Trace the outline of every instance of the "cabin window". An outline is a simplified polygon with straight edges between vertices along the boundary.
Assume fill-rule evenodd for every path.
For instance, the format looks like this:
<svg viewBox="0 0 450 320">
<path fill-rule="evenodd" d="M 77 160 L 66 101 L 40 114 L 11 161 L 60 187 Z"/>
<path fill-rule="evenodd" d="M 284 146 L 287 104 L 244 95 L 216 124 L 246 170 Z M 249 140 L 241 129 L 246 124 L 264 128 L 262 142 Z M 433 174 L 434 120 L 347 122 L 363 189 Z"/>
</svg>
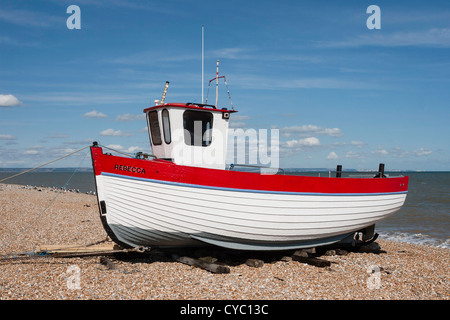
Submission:
<svg viewBox="0 0 450 320">
<path fill-rule="evenodd" d="M 197 111 L 190 110 L 186 110 L 183 115 L 184 135 L 184 140 L 187 145 L 198 146 L 205 146 L 203 147 L 210 146 L 212 138 L 211 136 L 213 120 L 213 116 L 211 112 Z"/>
<path fill-rule="evenodd" d="M 164 140 L 166 144 L 170 144 L 171 142 L 170 122 L 169 117 L 169 113 L 167 109 L 164 109 L 162 112 L 162 119 L 164 136 Z"/>
<path fill-rule="evenodd" d="M 148 122 L 150 129 L 151 139 L 153 143 L 153 145 L 161 145 L 162 143 L 160 129 L 157 111 L 156 110 L 148 113 Z"/>
</svg>

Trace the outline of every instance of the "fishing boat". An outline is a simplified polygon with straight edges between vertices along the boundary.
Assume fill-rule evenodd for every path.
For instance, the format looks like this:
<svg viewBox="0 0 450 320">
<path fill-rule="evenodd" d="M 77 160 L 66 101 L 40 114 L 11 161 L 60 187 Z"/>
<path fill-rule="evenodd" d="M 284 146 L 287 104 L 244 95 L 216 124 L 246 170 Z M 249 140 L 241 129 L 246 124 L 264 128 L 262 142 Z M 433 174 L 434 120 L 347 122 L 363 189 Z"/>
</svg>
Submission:
<svg viewBox="0 0 450 320">
<path fill-rule="evenodd" d="M 237 166 L 226 164 L 228 124 L 237 110 L 199 103 L 165 103 L 168 81 L 162 97 L 155 105 L 142 110 L 146 115 L 152 154 L 148 155 L 140 153 L 134 157 L 114 155 L 104 152 L 104 148 L 94 141 L 91 150 L 101 220 L 106 231 L 113 240 L 124 247 L 177 247 L 210 245 L 239 250 L 283 250 L 321 246 L 348 241 L 363 243 L 373 241 L 377 235 L 374 231 L 375 223 L 390 216 L 401 208 L 405 201 L 408 188 L 408 177 L 385 177 L 384 165 L 380 165 L 379 172 L 371 177 L 343 177 L 339 165 L 336 175 L 326 177 L 293 175 L 280 173 L 272 174 L 236 170 Z"/>
</svg>

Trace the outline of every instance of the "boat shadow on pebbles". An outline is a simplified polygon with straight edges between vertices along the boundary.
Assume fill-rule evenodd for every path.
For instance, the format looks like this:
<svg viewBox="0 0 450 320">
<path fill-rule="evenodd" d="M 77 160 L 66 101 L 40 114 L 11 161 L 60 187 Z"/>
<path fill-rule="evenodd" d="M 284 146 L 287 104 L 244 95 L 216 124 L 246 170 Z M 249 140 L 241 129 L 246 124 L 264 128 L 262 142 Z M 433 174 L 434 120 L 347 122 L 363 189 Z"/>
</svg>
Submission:
<svg viewBox="0 0 450 320">
<path fill-rule="evenodd" d="M 296 250 L 276 251 L 239 251 L 216 247 L 212 247 L 173 249 L 157 249 L 151 250 L 145 253 L 119 254 L 114 255 L 112 258 L 118 262 L 131 263 L 153 263 L 157 262 L 174 263 L 180 263 L 205 270 L 213 273 L 222 274 L 231 272 L 231 268 L 243 265 L 254 268 L 258 268 L 262 267 L 266 264 L 295 261 L 311 265 L 320 268 L 330 268 L 333 262 L 327 260 L 327 257 L 336 256 L 344 256 L 350 253 L 363 253 L 382 254 L 386 253 L 376 241 L 370 244 L 353 247 L 342 247 L 336 246 L 312 248 Z M 115 270 L 115 263 L 106 257 L 100 257 L 100 263 L 106 266 L 106 269 Z"/>
</svg>

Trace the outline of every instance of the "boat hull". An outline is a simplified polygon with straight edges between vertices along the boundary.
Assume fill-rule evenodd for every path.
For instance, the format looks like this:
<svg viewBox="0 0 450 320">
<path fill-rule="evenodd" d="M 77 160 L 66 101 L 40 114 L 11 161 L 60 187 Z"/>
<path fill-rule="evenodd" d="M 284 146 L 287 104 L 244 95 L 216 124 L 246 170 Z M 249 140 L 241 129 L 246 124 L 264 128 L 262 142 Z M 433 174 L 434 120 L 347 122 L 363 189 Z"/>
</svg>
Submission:
<svg viewBox="0 0 450 320">
<path fill-rule="evenodd" d="M 406 198 L 407 178 L 365 179 L 365 184 L 335 185 L 336 192 L 317 192 L 321 183 L 324 191 L 332 187 L 324 185 L 337 180 L 357 180 L 344 178 L 327 178 L 292 176 L 262 176 L 254 173 L 230 172 L 233 183 L 226 176 L 228 171 L 177 166 L 163 161 L 130 159 L 103 154 L 100 148 L 93 148 L 92 152 L 98 198 L 105 227 L 116 241 L 129 246 L 174 247 L 208 244 L 243 250 L 281 250 L 324 245 L 339 241 L 356 231 L 363 229 L 389 216 L 401 208 Z M 377 184 L 379 180 L 391 180 L 384 186 L 370 186 L 366 183 Z M 263 180 L 271 180 L 274 190 L 265 189 Z M 254 187 L 252 180 L 261 179 L 258 188 Z M 199 175 L 205 180 L 199 184 Z"/>
</svg>

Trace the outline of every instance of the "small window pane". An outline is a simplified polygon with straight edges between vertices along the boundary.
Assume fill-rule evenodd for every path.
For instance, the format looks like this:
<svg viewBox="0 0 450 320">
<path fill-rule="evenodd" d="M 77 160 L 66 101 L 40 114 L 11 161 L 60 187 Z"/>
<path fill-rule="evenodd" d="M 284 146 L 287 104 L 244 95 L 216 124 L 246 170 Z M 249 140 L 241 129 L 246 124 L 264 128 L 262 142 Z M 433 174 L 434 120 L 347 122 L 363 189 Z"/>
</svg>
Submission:
<svg viewBox="0 0 450 320">
<path fill-rule="evenodd" d="M 164 135 L 164 139 L 167 145 L 171 143 L 170 121 L 169 118 L 169 113 L 167 109 L 164 109 L 162 112 L 163 129 Z"/>
<path fill-rule="evenodd" d="M 211 112 L 198 111 L 186 110 L 183 115 L 184 135 L 185 143 L 188 145 L 199 146 L 203 146 L 205 147 L 210 145 L 212 140 L 211 134 L 213 121 L 213 116 Z"/>
<path fill-rule="evenodd" d="M 151 138 L 154 145 L 161 145 L 162 143 L 160 129 L 157 112 L 156 110 L 148 113 L 148 123 L 150 127 Z"/>
</svg>

